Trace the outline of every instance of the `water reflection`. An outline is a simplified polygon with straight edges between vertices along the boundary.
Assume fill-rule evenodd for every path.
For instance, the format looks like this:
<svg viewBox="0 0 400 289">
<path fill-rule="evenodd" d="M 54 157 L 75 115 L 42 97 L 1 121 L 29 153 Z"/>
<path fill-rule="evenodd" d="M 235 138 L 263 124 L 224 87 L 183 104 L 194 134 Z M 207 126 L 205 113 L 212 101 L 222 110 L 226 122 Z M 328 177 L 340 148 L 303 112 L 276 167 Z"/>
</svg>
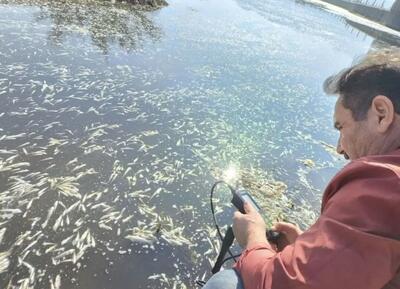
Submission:
<svg viewBox="0 0 400 289">
<path fill-rule="evenodd" d="M 110 46 L 115 44 L 124 50 L 128 52 L 134 51 L 141 47 L 141 43 L 147 39 L 154 41 L 158 41 L 162 36 L 162 32 L 160 28 L 154 24 L 145 11 L 140 11 L 131 5 L 102 3 L 95 2 L 69 3 L 55 1 L 43 2 L 38 3 L 40 10 L 35 16 L 36 21 L 42 22 L 51 20 L 51 28 L 48 37 L 54 44 L 61 45 L 68 36 L 72 36 L 81 35 L 90 37 L 93 44 L 101 50 L 104 54 L 108 53 Z"/>
</svg>

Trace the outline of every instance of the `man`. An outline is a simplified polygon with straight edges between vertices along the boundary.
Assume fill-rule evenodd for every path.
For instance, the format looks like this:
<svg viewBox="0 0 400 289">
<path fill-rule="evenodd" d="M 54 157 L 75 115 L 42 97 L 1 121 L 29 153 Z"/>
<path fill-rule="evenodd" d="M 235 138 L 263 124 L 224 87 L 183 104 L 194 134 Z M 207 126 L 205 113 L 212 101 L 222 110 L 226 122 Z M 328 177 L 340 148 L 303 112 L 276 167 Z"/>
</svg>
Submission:
<svg viewBox="0 0 400 289">
<path fill-rule="evenodd" d="M 316 289 L 400 289 L 400 51 L 392 49 L 371 53 L 359 63 L 326 80 L 324 86 L 326 92 L 338 95 L 334 116 L 334 127 L 341 132 L 336 151 L 351 161 L 334 177 L 325 190 L 322 202 L 321 215 L 313 226 L 303 233 L 293 225 L 278 222 L 275 229 L 285 235 L 286 242 L 275 249 L 269 244 L 265 237 L 266 226 L 262 218 L 250 205 L 245 206 L 247 214 L 235 213 L 233 226 L 236 239 L 244 250 L 233 270 L 226 270 L 213 276 L 204 288 L 289 289 L 311 288 Z"/>
</svg>

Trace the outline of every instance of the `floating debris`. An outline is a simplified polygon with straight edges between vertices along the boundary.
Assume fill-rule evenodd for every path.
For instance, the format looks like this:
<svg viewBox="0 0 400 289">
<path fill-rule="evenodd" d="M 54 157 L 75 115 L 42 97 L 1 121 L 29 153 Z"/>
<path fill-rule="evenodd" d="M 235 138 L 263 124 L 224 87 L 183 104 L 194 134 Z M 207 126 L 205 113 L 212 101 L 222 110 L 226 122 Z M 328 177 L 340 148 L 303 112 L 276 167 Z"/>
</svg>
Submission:
<svg viewBox="0 0 400 289">
<path fill-rule="evenodd" d="M 302 160 L 298 160 L 307 167 L 311 168 L 315 167 L 315 162 L 313 160 L 309 159 L 306 159 Z"/>
</svg>

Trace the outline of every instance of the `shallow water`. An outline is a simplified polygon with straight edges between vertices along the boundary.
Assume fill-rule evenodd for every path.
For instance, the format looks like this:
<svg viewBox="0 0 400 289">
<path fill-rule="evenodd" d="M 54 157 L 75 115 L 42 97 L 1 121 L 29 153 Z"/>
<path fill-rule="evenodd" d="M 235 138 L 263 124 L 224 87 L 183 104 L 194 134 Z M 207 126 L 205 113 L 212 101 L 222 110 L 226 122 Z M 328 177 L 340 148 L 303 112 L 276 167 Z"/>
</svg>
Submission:
<svg viewBox="0 0 400 289">
<path fill-rule="evenodd" d="M 347 27 L 341 18 L 301 2 L 272 0 L 170 1 L 170 5 L 155 12 L 137 11 L 125 5 L 43 2 L 12 2 L 1 0 L 0 9 L 0 253 L 0 280 L 0 288 L 131 288 L 193 288 L 195 280 L 208 278 L 219 244 L 212 222 L 208 200 L 211 185 L 227 167 L 234 165 L 251 177 L 268 182 L 281 181 L 288 187 L 283 196 L 268 197 L 258 196 L 265 207 L 274 211 L 265 212 L 270 223 L 277 217 L 297 222 L 304 227 L 310 224 L 318 211 L 322 191 L 332 175 L 344 164 L 329 146 L 336 143 L 337 134 L 332 128 L 332 112 L 335 98 L 324 96 L 320 85 L 326 77 L 350 64 L 353 58 L 368 51 L 375 41 L 368 37 L 360 37 Z M 219 221 L 222 225 L 231 222 L 226 191 L 221 190 Z"/>
</svg>

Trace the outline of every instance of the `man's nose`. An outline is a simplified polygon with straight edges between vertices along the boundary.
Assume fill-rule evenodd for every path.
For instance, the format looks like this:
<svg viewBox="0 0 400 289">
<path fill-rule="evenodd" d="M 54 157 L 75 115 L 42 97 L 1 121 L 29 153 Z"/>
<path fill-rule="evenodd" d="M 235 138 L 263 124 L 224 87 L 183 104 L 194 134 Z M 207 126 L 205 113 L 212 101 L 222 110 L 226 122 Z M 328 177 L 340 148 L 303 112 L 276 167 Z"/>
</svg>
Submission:
<svg viewBox="0 0 400 289">
<path fill-rule="evenodd" d="M 337 144 L 337 148 L 336 149 L 338 154 L 344 154 L 344 151 L 341 146 L 341 140 L 340 137 Z"/>
</svg>

